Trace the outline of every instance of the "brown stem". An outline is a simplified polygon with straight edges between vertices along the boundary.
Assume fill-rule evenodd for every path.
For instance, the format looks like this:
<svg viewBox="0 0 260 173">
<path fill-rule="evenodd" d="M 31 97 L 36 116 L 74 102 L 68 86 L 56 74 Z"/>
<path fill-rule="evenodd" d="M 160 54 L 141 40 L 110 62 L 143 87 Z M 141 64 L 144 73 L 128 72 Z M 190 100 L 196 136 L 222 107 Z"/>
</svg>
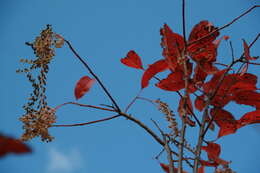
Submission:
<svg viewBox="0 0 260 173">
<path fill-rule="evenodd" d="M 63 106 L 70 104 L 71 104 L 83 107 L 87 107 L 97 109 L 103 110 L 107 111 L 116 112 L 115 110 L 101 107 L 90 105 L 82 104 L 74 102 L 68 102 L 64 103 L 55 107 L 54 109 L 56 110 L 62 107 Z"/>
<path fill-rule="evenodd" d="M 117 103 L 108 91 L 104 85 L 99 78 L 92 70 L 83 59 L 83 57 L 82 59 L 72 46 L 70 42 L 66 40 L 64 40 L 69 47 L 70 49 L 74 54 L 81 62 L 87 69 L 91 75 L 95 78 L 103 90 L 115 106 L 118 112 L 121 112 L 121 110 Z"/>
<path fill-rule="evenodd" d="M 134 103 L 138 98 L 142 90 L 140 90 L 136 96 L 134 98 L 129 104 L 126 108 L 124 112 L 125 112 L 126 114 L 129 109 Z"/>
<path fill-rule="evenodd" d="M 165 144 L 154 132 L 139 120 L 134 118 L 134 117 L 131 116 L 125 113 L 121 112 L 119 114 L 126 118 L 127 118 L 127 119 L 132 121 L 138 125 L 151 135 L 160 145 L 164 146 Z"/>
<path fill-rule="evenodd" d="M 82 126 L 92 124 L 98 123 L 101 122 L 110 120 L 121 116 L 122 115 L 116 115 L 114 116 L 98 120 L 88 122 L 84 123 L 71 124 L 63 125 L 52 125 L 52 127 L 67 127 Z"/>
<path fill-rule="evenodd" d="M 198 142 L 196 148 L 195 160 L 194 161 L 193 173 L 198 173 L 198 169 L 200 158 L 201 152 L 201 148 L 203 141 L 204 136 L 203 135 L 206 122 L 207 113 L 208 113 L 209 104 L 208 103 L 207 106 L 204 111 L 202 119 L 201 126 L 199 131 L 199 135 Z M 208 102 L 209 103 L 209 99 Z"/>
<path fill-rule="evenodd" d="M 174 173 L 174 164 L 172 156 L 172 152 L 170 147 L 169 145 L 169 141 L 167 141 L 166 135 L 161 129 L 157 123 L 153 120 L 151 119 L 152 121 L 158 129 L 160 132 L 163 138 L 163 140 L 165 144 L 164 148 L 167 153 L 167 159 L 169 163 L 169 173 Z"/>
</svg>

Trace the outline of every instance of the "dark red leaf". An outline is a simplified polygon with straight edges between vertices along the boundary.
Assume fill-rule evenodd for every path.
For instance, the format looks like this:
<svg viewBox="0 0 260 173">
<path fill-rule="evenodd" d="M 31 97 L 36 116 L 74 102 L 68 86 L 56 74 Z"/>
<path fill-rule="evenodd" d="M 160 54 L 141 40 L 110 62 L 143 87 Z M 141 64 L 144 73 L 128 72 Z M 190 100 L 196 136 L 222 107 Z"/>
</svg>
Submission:
<svg viewBox="0 0 260 173">
<path fill-rule="evenodd" d="M 238 104 L 241 104 L 253 106 L 257 108 L 258 109 L 260 109 L 260 93 L 256 92 L 257 91 L 245 90 L 241 90 L 243 91 L 236 92 L 233 100 Z"/>
<path fill-rule="evenodd" d="M 74 94 L 76 98 L 77 99 L 81 98 L 85 93 L 89 91 L 90 87 L 91 88 L 95 81 L 95 79 L 91 79 L 90 77 L 86 76 L 82 77 L 77 83 L 74 91 Z"/>
<path fill-rule="evenodd" d="M 219 164 L 215 162 L 210 161 L 200 160 L 200 162 L 202 166 L 213 167 L 217 167 Z"/>
<path fill-rule="evenodd" d="M 184 48 L 184 40 L 182 36 L 178 34 L 173 32 L 167 24 L 166 25 L 165 23 L 163 28 L 161 28 L 161 32 L 162 38 L 161 45 L 163 48 L 163 55 L 166 59 L 166 60 L 169 65 L 169 67 L 173 72 L 177 66 L 178 62 L 178 58 L 182 56 L 182 52 Z"/>
<path fill-rule="evenodd" d="M 199 64 L 197 64 L 194 71 L 193 81 L 196 85 L 201 86 L 204 82 L 204 81 L 206 78 L 208 74 L 207 74 Z"/>
<path fill-rule="evenodd" d="M 135 51 L 131 50 L 130 50 L 125 58 L 123 58 L 119 61 L 122 61 L 120 62 L 129 67 L 130 67 L 138 69 L 143 69 L 141 58 L 139 56 Z"/>
<path fill-rule="evenodd" d="M 13 153 L 18 154 L 28 153 L 32 151 L 31 150 L 30 147 L 25 144 L 21 141 L 20 140 L 5 136 L 0 134 L 0 157 L 2 157 L 9 153 Z"/>
<path fill-rule="evenodd" d="M 219 132 L 218 137 L 219 138 L 226 135 L 235 133 L 237 129 L 237 122 L 231 113 L 223 109 L 216 108 L 212 108 L 214 109 L 211 109 L 210 113 L 212 117 L 216 123 L 220 128 Z"/>
<path fill-rule="evenodd" d="M 209 93 L 215 90 L 216 85 L 218 84 L 222 76 L 227 70 L 225 69 L 223 70 L 222 70 L 214 74 L 210 81 L 204 84 L 203 87 L 204 91 L 207 93 Z"/>
<path fill-rule="evenodd" d="M 251 57 L 250 54 L 249 47 L 246 42 L 247 41 L 243 40 L 244 51 L 244 55 L 247 61 L 251 60 L 255 60 L 258 58 L 254 57 Z"/>
<path fill-rule="evenodd" d="M 249 112 L 243 115 L 238 121 L 238 128 L 240 128 L 247 125 L 256 123 L 260 123 L 260 110 L 256 110 L 256 111 Z"/>
<path fill-rule="evenodd" d="M 149 65 L 148 69 L 145 71 L 142 77 L 141 86 L 143 88 L 147 87 L 151 78 L 155 76 L 157 73 L 162 72 L 168 69 L 169 68 L 168 63 L 164 60 L 160 60 L 151 65 Z"/>
<path fill-rule="evenodd" d="M 160 163 L 161 168 L 167 173 L 169 173 L 169 169 L 168 165 L 164 164 L 165 163 Z"/>
<path fill-rule="evenodd" d="M 198 173 L 205 173 L 205 172 L 204 168 L 206 167 L 202 166 L 198 168 Z"/>
<path fill-rule="evenodd" d="M 201 112 L 204 108 L 206 104 L 205 97 L 206 96 L 202 95 L 197 97 L 196 96 L 195 103 L 195 108 Z"/>
<path fill-rule="evenodd" d="M 194 26 L 189 36 L 189 40 L 188 38 L 189 43 L 190 43 L 199 39 L 203 37 L 216 30 L 217 28 L 213 26 L 213 24 L 208 21 L 204 20 Z M 212 43 L 216 38 L 219 34 L 219 32 L 215 32 L 215 33 L 199 41 L 197 44 L 205 44 Z"/>
<path fill-rule="evenodd" d="M 185 86 L 185 81 L 183 79 L 183 73 L 180 71 L 176 71 L 178 72 L 174 72 L 170 74 L 169 74 L 167 78 L 162 80 L 158 83 L 157 82 L 156 86 L 164 90 L 171 91 L 178 91 L 184 88 Z"/>
<path fill-rule="evenodd" d="M 201 61 L 208 62 L 212 62 L 216 60 L 217 50 L 217 45 L 213 43 L 213 42 L 219 34 L 219 32 L 215 32 L 215 33 L 209 36 L 202 39 L 201 38 L 216 30 L 217 28 L 214 27 L 210 22 L 206 21 L 201 21 L 199 24 L 195 25 L 190 34 L 188 42 L 189 43 L 196 41 L 197 42 L 193 44 L 192 44 L 188 47 L 188 51 L 193 60 L 197 62 L 203 62 Z M 202 40 L 198 41 L 197 40 L 201 39 Z"/>
<path fill-rule="evenodd" d="M 207 152 L 209 160 L 211 160 L 217 163 L 218 164 L 224 165 L 228 165 L 230 163 L 224 160 L 219 158 L 220 152 L 221 152 L 221 148 L 220 145 L 212 142 L 211 142 L 206 145 L 208 146 L 202 146 L 201 149 Z"/>
</svg>

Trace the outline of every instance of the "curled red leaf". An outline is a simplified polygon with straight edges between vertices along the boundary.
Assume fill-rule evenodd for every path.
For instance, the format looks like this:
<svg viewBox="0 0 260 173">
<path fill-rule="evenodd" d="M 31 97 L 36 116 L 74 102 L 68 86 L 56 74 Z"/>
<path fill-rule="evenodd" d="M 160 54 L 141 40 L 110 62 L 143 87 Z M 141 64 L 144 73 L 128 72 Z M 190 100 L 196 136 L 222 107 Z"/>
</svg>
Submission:
<svg viewBox="0 0 260 173">
<path fill-rule="evenodd" d="M 164 60 L 160 60 L 158 61 L 157 61 L 153 64 L 151 66 L 150 64 L 148 68 L 144 73 L 142 77 L 141 83 L 141 87 L 142 89 L 148 86 L 149 84 L 150 79 L 156 75 L 157 73 L 165 71 L 169 67 L 167 62 Z"/>
<path fill-rule="evenodd" d="M 90 87 L 91 88 L 95 81 L 95 79 L 91 79 L 90 77 L 86 76 L 82 77 L 77 83 L 74 91 L 74 94 L 77 100 L 81 98 L 85 93 L 89 91 Z"/>
<path fill-rule="evenodd" d="M 130 67 L 138 69 L 143 69 L 142 62 L 140 57 L 135 51 L 131 50 L 130 50 L 125 58 L 123 58 L 119 61 L 122 61 L 120 62 L 129 67 Z"/>
<path fill-rule="evenodd" d="M 249 112 L 243 115 L 238 121 L 238 128 L 240 128 L 247 125 L 251 124 L 260 123 L 260 110 L 256 110 L 256 111 Z"/>
</svg>

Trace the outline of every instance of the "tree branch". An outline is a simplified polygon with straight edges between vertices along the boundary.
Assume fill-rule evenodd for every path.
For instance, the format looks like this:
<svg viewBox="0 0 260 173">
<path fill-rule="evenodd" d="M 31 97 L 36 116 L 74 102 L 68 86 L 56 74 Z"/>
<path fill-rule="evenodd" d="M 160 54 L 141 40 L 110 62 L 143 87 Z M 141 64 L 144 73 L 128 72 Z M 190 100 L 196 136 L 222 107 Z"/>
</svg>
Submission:
<svg viewBox="0 0 260 173">
<path fill-rule="evenodd" d="M 115 106 L 118 112 L 121 112 L 121 110 L 117 103 L 108 91 L 104 85 L 99 78 L 92 70 L 83 59 L 83 57 L 82 59 L 72 46 L 70 42 L 66 40 L 64 40 L 67 45 L 68 45 L 70 49 L 74 54 L 81 62 L 87 69 L 91 75 L 95 78 L 103 90 Z"/>
<path fill-rule="evenodd" d="M 224 29 L 225 28 L 229 27 L 231 25 L 242 17 L 249 13 L 250 12 L 254 9 L 258 7 L 260 7 L 260 5 L 254 5 L 254 6 L 250 8 L 246 11 L 234 19 L 230 22 L 219 28 L 204 36 L 200 38 L 199 39 L 192 42 L 187 45 L 189 46 L 198 42 L 202 40 L 203 39 L 204 39 L 217 32 Z"/>
</svg>

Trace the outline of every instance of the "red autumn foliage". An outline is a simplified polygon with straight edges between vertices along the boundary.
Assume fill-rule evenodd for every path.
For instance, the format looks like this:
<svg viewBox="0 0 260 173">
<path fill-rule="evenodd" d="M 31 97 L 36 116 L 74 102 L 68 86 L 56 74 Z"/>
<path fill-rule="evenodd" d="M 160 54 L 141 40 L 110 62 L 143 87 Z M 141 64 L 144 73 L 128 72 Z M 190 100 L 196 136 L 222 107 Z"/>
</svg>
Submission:
<svg viewBox="0 0 260 173">
<path fill-rule="evenodd" d="M 120 61 L 122 61 L 120 62 L 127 66 L 130 67 L 138 69 L 143 69 L 141 58 L 139 56 L 135 51 L 132 50 L 128 52 L 126 57 L 121 59 Z"/>
<path fill-rule="evenodd" d="M 236 132 L 237 128 L 237 123 L 235 119 L 231 113 L 223 109 L 213 108 L 210 112 L 211 116 L 216 124 L 220 127 L 219 133 L 218 134 L 218 138 L 219 138 L 226 135 L 231 134 Z"/>
<path fill-rule="evenodd" d="M 164 24 L 163 28 L 160 31 L 162 36 L 161 45 L 163 49 L 163 53 L 162 53 L 166 60 L 171 70 L 174 71 L 178 64 L 178 58 L 181 57 L 182 52 L 184 48 L 184 40 L 182 36 L 178 34 L 173 32 L 167 24 Z"/>
<path fill-rule="evenodd" d="M 192 75 L 192 64 L 186 59 L 187 57 L 184 58 L 182 54 L 184 53 L 184 40 L 182 36 L 178 34 L 173 32 L 166 23 L 161 30 L 162 39 L 161 44 L 163 48 L 163 53 L 162 53 L 165 58 L 165 63 L 169 66 L 162 69 L 160 64 L 154 63 L 151 69 L 150 66 L 144 73 L 142 80 L 142 88 L 146 87 L 148 86 L 148 82 L 152 77 L 158 73 L 169 69 L 171 72 L 167 78 L 157 85 L 159 88 L 170 91 L 178 91 L 181 89 L 183 89 L 184 77 L 185 72 L 182 64 L 186 60 L 188 71 L 188 76 Z M 220 33 L 216 32 L 208 37 L 188 46 L 187 50 L 189 55 L 197 64 L 196 70 L 193 81 L 194 84 L 203 83 L 208 74 L 214 74 L 219 70 L 211 64 L 216 60 L 217 51 L 217 45 L 213 42 Z M 216 29 L 214 26 L 207 21 L 202 21 L 194 27 L 190 35 L 188 43 L 191 43 L 199 39 L 208 34 Z M 196 89 L 190 86 L 189 88 L 193 88 L 192 91 L 193 93 Z M 179 74 L 173 74 L 177 72 Z"/>
<path fill-rule="evenodd" d="M 77 82 L 74 92 L 75 97 L 77 100 L 81 98 L 85 93 L 89 91 L 90 87 L 91 88 L 95 81 L 95 79 L 91 79 L 90 77 L 86 76 L 83 77 Z"/>
<path fill-rule="evenodd" d="M 142 77 L 141 87 L 144 88 L 148 86 L 150 79 L 156 75 L 158 73 L 164 71 L 169 68 L 169 67 L 166 61 L 164 60 L 158 60 L 160 61 L 156 61 L 154 64 L 150 65 L 149 66 L 148 68 L 144 73 Z"/>
<path fill-rule="evenodd" d="M 183 72 L 179 71 L 175 71 L 177 72 L 170 73 L 167 78 L 166 78 L 162 80 L 158 83 L 157 82 L 156 86 L 164 90 L 171 91 L 179 91 L 179 90 L 184 88 L 185 86 L 185 81 L 183 79 Z"/>
<path fill-rule="evenodd" d="M 205 166 L 202 166 L 198 168 L 198 173 L 205 173 Z"/>
<path fill-rule="evenodd" d="M 230 163 L 226 161 L 219 158 L 220 152 L 221 154 L 221 149 L 220 145 L 212 142 L 211 142 L 206 145 L 208 146 L 202 146 L 201 149 L 207 152 L 208 158 L 210 162 L 208 163 L 212 163 L 212 165 L 216 164 L 217 165 L 227 165 Z M 206 166 L 208 165 L 204 165 L 203 164 L 201 165 Z M 203 163 L 202 161 L 201 163 Z"/>
<path fill-rule="evenodd" d="M 31 152 L 31 148 L 22 142 L 21 140 L 15 139 L 11 137 L 5 136 L 1 134 L 0 135 L 0 157 L 3 157 L 10 153 L 21 154 L 27 153 Z"/>
<path fill-rule="evenodd" d="M 249 112 L 244 115 L 237 121 L 238 127 L 239 128 L 244 126 L 247 125 L 256 123 L 260 123 L 260 110 L 256 110 L 256 111 Z"/>
</svg>

